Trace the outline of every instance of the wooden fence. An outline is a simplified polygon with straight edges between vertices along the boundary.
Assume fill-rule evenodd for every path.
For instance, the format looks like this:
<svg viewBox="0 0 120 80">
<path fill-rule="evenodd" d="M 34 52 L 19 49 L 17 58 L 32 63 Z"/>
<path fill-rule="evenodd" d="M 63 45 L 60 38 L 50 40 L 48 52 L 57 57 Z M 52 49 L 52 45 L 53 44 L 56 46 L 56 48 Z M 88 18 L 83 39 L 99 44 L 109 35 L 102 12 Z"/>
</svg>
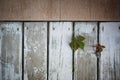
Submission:
<svg viewBox="0 0 120 80">
<path fill-rule="evenodd" d="M 120 80 L 120 27 L 120 22 L 0 22 L 0 80 Z M 74 33 L 76 37 L 77 35 L 81 35 L 85 36 L 85 48 L 84 50 L 78 49 L 77 51 L 73 52 L 69 45 L 70 41 L 71 41 L 72 33 Z M 94 47 L 98 42 L 102 44 L 106 47 L 101 53 L 101 57 L 96 58 L 96 48 Z"/>
</svg>

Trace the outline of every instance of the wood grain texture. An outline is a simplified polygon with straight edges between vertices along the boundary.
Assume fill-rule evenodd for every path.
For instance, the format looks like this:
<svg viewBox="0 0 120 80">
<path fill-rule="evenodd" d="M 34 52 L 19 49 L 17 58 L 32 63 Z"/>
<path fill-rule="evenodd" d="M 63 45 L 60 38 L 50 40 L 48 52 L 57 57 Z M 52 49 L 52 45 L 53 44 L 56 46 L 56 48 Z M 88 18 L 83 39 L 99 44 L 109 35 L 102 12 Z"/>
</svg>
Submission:
<svg viewBox="0 0 120 80">
<path fill-rule="evenodd" d="M 59 0 L 0 0 L 0 20 L 56 20 L 54 19 L 59 20 L 60 14 L 60 7 Z"/>
<path fill-rule="evenodd" d="M 80 50 L 77 50 L 74 54 L 74 80 L 97 80 L 97 59 L 95 53 L 95 48 L 92 46 L 95 46 L 97 42 L 97 23 L 95 22 L 75 22 L 75 26 L 74 33 L 75 31 L 75 36 L 80 35 L 84 36 L 86 39 L 84 42 L 85 43 L 85 47 L 84 50 L 78 49 Z"/>
<path fill-rule="evenodd" d="M 1 21 L 0 26 L 0 80 L 21 80 L 22 74 L 22 43 L 21 45 L 22 41 L 22 23 L 18 22 L 4 22 L 2 23 Z"/>
<path fill-rule="evenodd" d="M 76 20 L 89 20 L 90 18 L 90 7 L 91 9 L 90 5 L 90 1 L 92 0 L 62 0 L 61 3 L 61 20 L 73 20 L 71 21 Z"/>
<path fill-rule="evenodd" d="M 101 54 L 100 70 L 100 80 L 120 80 L 120 22 L 104 22 L 100 24 L 100 43 L 104 45 L 105 45 L 106 48 L 105 48 Z"/>
<path fill-rule="evenodd" d="M 108 21 L 106 20 L 110 21 L 108 20 L 113 21 L 118 21 L 116 20 L 120 21 L 120 0 L 103 0 L 105 1 L 101 0 L 91 0 L 91 19 L 94 20 L 99 20 Z"/>
<path fill-rule="evenodd" d="M 85 22 L 85 20 L 89 21 L 87 20 L 94 21 L 94 20 L 101 21 L 119 21 L 120 19 L 120 0 L 62 0 L 61 3 L 61 20 L 73 20 L 71 21 L 78 20 L 84 20 Z"/>
<path fill-rule="evenodd" d="M 49 38 L 50 36 L 49 43 L 49 80 L 72 80 L 72 51 L 70 47 L 69 48 L 70 39 L 71 41 L 72 31 L 72 23 L 70 22 L 51 22 L 50 25 L 50 31 L 49 31 L 50 33 Z"/>
<path fill-rule="evenodd" d="M 50 20 L 54 21 L 53 20 L 57 21 L 60 20 L 77 21 L 86 21 L 84 20 L 91 21 L 96 21 L 94 20 L 101 21 L 120 21 L 120 0 L 0 0 L 0 20 L 20 20 L 24 21 L 28 20 L 31 21 L 36 20 L 34 21 L 41 20 Z"/>
<path fill-rule="evenodd" d="M 24 53 L 24 80 L 47 80 L 47 23 L 45 22 L 25 22 L 24 25 L 25 26 L 24 29 L 25 30 L 24 33 L 25 33 L 24 36 L 24 48 L 25 46 Z"/>
</svg>

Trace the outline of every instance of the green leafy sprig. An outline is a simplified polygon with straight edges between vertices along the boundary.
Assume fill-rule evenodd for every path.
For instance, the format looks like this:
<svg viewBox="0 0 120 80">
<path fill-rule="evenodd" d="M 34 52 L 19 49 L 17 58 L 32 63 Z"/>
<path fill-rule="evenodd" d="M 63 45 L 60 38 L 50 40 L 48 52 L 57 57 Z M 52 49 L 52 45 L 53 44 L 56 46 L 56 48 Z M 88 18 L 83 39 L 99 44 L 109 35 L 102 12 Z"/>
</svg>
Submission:
<svg viewBox="0 0 120 80">
<path fill-rule="evenodd" d="M 80 35 L 79 35 L 75 37 L 73 33 L 72 38 L 72 39 L 69 45 L 70 45 L 71 48 L 75 51 L 79 48 L 84 50 L 84 47 L 85 45 L 83 41 L 85 40 L 85 37 L 84 37 Z"/>
</svg>

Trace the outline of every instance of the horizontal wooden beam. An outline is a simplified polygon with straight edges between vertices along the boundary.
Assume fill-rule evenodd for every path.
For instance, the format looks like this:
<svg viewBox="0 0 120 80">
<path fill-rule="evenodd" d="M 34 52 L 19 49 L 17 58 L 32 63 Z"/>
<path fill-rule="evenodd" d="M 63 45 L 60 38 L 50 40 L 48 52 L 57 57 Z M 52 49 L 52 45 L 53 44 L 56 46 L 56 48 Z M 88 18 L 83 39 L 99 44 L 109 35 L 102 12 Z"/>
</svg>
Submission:
<svg viewBox="0 0 120 80">
<path fill-rule="evenodd" d="M 32 21 L 57 21 L 61 20 L 74 21 L 96 21 L 94 20 L 101 21 L 120 21 L 120 0 L 0 0 L 0 20 L 3 21 L 11 20 Z"/>
</svg>

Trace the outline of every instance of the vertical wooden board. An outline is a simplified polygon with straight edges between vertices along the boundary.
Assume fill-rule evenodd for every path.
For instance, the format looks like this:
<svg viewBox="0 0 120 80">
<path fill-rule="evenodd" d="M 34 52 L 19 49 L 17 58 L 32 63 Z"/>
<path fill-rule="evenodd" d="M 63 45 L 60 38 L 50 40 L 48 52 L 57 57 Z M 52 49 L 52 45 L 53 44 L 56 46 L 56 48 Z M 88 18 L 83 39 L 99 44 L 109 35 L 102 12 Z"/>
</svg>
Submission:
<svg viewBox="0 0 120 80">
<path fill-rule="evenodd" d="M 120 22 L 102 22 L 104 23 L 100 23 L 100 43 L 104 45 L 105 45 L 106 48 L 105 48 L 101 54 L 100 70 L 100 80 L 120 80 L 120 76 L 119 78 L 120 74 Z"/>
<path fill-rule="evenodd" d="M 84 36 L 86 38 L 84 42 L 85 44 L 84 50 L 80 49 L 77 50 L 74 54 L 74 80 L 97 80 L 97 59 L 95 53 L 95 48 L 92 46 L 95 46 L 97 42 L 97 23 L 95 22 L 75 22 L 75 26 L 74 33 L 75 31 L 75 36 L 80 35 Z"/>
<path fill-rule="evenodd" d="M 21 80 L 22 74 L 22 23 L 20 22 L 1 22 L 0 25 L 0 69 L 1 67 L 0 72 L 0 80 Z"/>
<path fill-rule="evenodd" d="M 24 25 L 24 48 L 25 46 L 24 51 L 24 80 L 47 80 L 47 22 L 25 22 Z"/>
<path fill-rule="evenodd" d="M 50 30 L 49 41 L 49 80 L 72 80 L 72 51 L 70 47 L 69 48 L 70 39 L 71 41 L 72 31 L 72 23 L 70 22 L 50 22 L 50 28 L 49 32 Z"/>
</svg>

